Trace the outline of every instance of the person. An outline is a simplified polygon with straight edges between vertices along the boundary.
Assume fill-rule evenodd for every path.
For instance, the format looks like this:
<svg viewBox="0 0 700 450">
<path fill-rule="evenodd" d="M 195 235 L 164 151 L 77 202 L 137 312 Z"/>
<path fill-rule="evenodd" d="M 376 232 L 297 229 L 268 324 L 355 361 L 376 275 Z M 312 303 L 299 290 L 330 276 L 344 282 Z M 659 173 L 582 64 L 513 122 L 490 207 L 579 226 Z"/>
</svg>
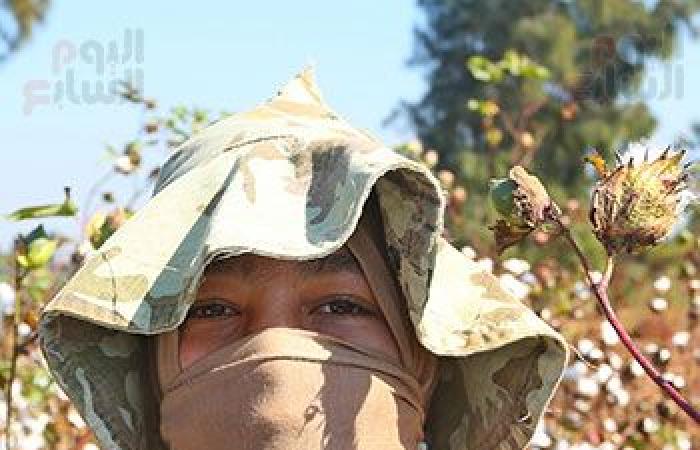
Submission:
<svg viewBox="0 0 700 450">
<path fill-rule="evenodd" d="M 93 432 L 101 448 L 125 450 L 269 449 L 521 449 L 527 445 L 557 386 L 570 354 L 562 337 L 499 285 L 498 279 L 455 248 L 442 236 L 445 198 L 437 179 L 421 164 L 400 155 L 341 119 L 323 100 L 308 69 L 289 82 L 275 97 L 251 111 L 233 115 L 192 136 L 164 163 L 151 200 L 95 253 L 42 311 L 39 329 L 40 346 L 49 369 Z"/>
</svg>

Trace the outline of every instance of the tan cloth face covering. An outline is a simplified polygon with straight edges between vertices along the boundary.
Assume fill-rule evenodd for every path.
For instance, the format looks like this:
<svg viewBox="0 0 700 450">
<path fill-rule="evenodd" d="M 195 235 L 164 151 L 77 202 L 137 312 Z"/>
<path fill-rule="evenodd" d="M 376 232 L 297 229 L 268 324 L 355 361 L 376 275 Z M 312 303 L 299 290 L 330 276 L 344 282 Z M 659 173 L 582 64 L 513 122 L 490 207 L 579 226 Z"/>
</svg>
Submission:
<svg viewBox="0 0 700 450">
<path fill-rule="evenodd" d="M 415 379 L 383 357 L 365 352 L 342 341 L 313 332 L 295 329 L 271 328 L 221 348 L 191 365 L 167 387 L 161 406 L 161 435 L 173 450 L 218 449 L 283 450 L 300 449 L 416 449 L 422 438 L 424 411 L 420 403 L 420 388 Z"/>
<path fill-rule="evenodd" d="M 418 344 L 404 306 L 405 302 L 398 289 L 384 255 L 383 234 L 376 205 L 368 201 L 369 214 L 364 214 L 347 245 L 360 264 L 399 349 L 401 363 L 397 365 L 385 356 L 342 340 L 310 331 L 284 328 L 268 329 L 217 349 L 182 371 L 179 364 L 177 330 L 156 336 L 156 354 L 161 400 L 161 435 L 173 450 L 218 449 L 283 450 L 304 449 L 416 449 L 423 438 L 423 428 L 429 395 L 434 383 L 437 363 L 435 357 Z"/>
</svg>

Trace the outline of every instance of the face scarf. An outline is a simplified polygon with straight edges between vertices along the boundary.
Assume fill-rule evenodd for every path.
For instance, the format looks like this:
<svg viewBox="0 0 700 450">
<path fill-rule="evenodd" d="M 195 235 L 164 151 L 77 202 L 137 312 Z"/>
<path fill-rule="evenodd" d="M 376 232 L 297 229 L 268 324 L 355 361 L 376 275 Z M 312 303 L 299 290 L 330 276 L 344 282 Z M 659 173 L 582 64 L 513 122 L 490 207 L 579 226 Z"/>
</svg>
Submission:
<svg viewBox="0 0 700 450">
<path fill-rule="evenodd" d="M 395 361 L 382 354 L 365 349 L 340 339 L 310 331 L 282 328 L 268 329 L 226 345 L 198 360 L 183 371 L 180 367 L 178 353 L 178 330 L 156 336 L 155 357 L 160 404 L 161 436 L 172 450 L 220 449 L 281 450 L 305 449 L 421 449 L 425 413 L 436 375 L 437 360 L 417 342 L 405 308 L 405 302 L 385 258 L 383 231 L 376 201 L 371 197 L 356 229 L 346 244 L 360 265 L 399 349 L 400 361 Z"/>
</svg>

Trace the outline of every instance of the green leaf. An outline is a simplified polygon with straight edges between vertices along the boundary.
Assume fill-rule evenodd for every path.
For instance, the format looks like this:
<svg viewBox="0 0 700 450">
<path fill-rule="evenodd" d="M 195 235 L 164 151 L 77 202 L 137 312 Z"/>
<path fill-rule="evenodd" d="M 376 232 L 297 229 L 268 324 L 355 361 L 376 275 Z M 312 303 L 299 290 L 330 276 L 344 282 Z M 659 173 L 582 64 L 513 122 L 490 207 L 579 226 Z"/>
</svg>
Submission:
<svg viewBox="0 0 700 450">
<path fill-rule="evenodd" d="M 518 76 L 521 74 L 521 70 L 526 66 L 528 61 L 527 58 L 520 55 L 514 50 L 510 50 L 506 51 L 501 62 L 500 61 L 500 66 L 514 76 Z"/>
<path fill-rule="evenodd" d="M 16 221 L 41 218 L 61 216 L 74 216 L 77 210 L 76 205 L 56 204 L 51 204 L 47 205 L 43 205 L 21 208 L 6 216 L 10 220 Z"/>
<path fill-rule="evenodd" d="M 70 199 L 70 188 L 65 188 L 66 198 L 62 204 L 49 204 L 33 206 L 21 208 L 5 216 L 9 220 L 16 221 L 52 217 L 70 217 L 75 216 L 78 210 L 77 205 Z"/>
<path fill-rule="evenodd" d="M 534 64 L 531 64 L 524 68 L 522 72 L 522 76 L 527 78 L 539 80 L 546 80 L 550 78 L 551 74 L 549 70 L 545 67 Z"/>
<path fill-rule="evenodd" d="M 481 101 L 473 98 L 472 98 L 468 100 L 467 106 L 469 110 L 476 111 L 480 111 L 481 107 Z"/>
<path fill-rule="evenodd" d="M 179 106 L 174 107 L 171 112 L 175 118 L 183 122 L 186 121 L 186 120 L 188 113 L 188 108 L 182 105 L 177 105 Z"/>
<path fill-rule="evenodd" d="M 24 238 L 24 242 L 29 243 L 35 240 L 43 238 L 48 238 L 48 234 L 46 232 L 43 224 L 40 224 L 35 228 L 26 236 Z"/>
<path fill-rule="evenodd" d="M 27 287 L 27 292 L 31 298 L 34 302 L 39 302 L 44 299 L 44 296 L 46 291 L 43 289 L 37 286 L 32 285 Z M 27 267 L 25 266 L 23 265 L 23 267 Z"/>
<path fill-rule="evenodd" d="M 196 109 L 193 114 L 193 121 L 196 122 L 208 122 L 208 112 L 205 110 L 200 109 Z"/>
<path fill-rule="evenodd" d="M 503 134 L 502 130 L 496 127 L 494 127 L 487 130 L 485 135 L 487 143 L 493 147 L 497 146 L 502 142 Z"/>
<path fill-rule="evenodd" d="M 499 81 L 502 77 L 502 75 L 499 68 L 489 60 L 483 56 L 475 55 L 468 58 L 467 66 L 470 72 L 475 79 L 486 82 Z"/>
</svg>

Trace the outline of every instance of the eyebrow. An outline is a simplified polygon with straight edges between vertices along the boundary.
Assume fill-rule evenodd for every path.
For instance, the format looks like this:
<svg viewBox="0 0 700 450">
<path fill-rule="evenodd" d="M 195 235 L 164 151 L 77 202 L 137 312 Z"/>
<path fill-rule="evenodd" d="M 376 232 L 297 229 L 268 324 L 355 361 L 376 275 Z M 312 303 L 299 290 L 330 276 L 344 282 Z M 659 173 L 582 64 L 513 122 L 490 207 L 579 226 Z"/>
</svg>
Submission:
<svg viewBox="0 0 700 450">
<path fill-rule="evenodd" d="M 347 247 L 344 246 L 335 252 L 325 257 L 311 260 L 300 261 L 299 270 L 304 277 L 311 277 L 324 274 L 335 274 L 343 272 L 349 272 L 362 275 L 364 274 L 357 260 Z M 247 259 L 240 259 L 233 257 L 212 262 L 205 271 L 209 273 L 220 273 L 233 271 L 243 277 L 247 277 L 251 276 L 258 266 L 257 260 Z M 268 270 L 275 270 L 271 268 Z"/>
<path fill-rule="evenodd" d="M 325 257 L 314 260 L 304 261 L 301 266 L 301 271 L 305 277 L 321 274 L 330 274 L 342 272 L 351 272 L 363 274 L 358 262 L 352 253 L 346 247 L 342 247 L 340 250 Z"/>
</svg>

